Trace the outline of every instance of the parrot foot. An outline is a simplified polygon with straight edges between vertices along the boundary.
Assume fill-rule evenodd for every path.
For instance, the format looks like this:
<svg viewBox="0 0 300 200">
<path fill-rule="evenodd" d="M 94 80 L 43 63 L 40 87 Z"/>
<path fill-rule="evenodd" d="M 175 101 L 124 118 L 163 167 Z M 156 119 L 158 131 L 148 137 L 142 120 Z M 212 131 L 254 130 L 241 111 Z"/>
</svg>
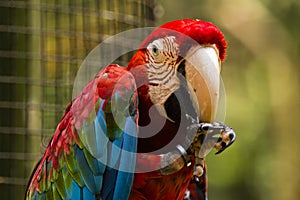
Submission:
<svg viewBox="0 0 300 200">
<path fill-rule="evenodd" d="M 199 137 L 203 136 L 202 137 L 202 145 L 205 138 L 207 138 L 209 142 L 210 141 L 217 136 L 219 136 L 213 146 L 217 151 L 215 154 L 219 154 L 220 153 L 233 144 L 236 138 L 236 135 L 233 129 L 222 122 L 214 122 L 210 123 L 201 123 L 200 122 L 199 127 L 197 132 L 200 134 Z M 203 133 L 206 133 L 204 137 L 203 134 Z"/>
<path fill-rule="evenodd" d="M 194 169 L 193 174 L 196 177 L 201 177 L 204 171 L 204 161 L 205 157 L 209 151 L 213 148 L 217 150 L 216 154 L 219 154 L 227 148 L 235 141 L 236 137 L 235 133 L 232 128 L 226 125 L 222 122 L 200 123 L 198 118 L 196 119 L 186 114 L 187 119 L 191 121 L 191 125 L 187 127 L 187 132 L 196 131 L 196 135 L 193 135 L 193 140 L 191 137 L 187 137 L 186 140 L 188 142 L 192 141 L 187 151 L 189 155 L 193 155 L 195 159 Z"/>
<path fill-rule="evenodd" d="M 230 127 L 226 125 L 222 122 L 213 122 L 212 125 L 213 125 L 213 129 L 219 131 L 221 135 L 218 139 L 214 146 L 214 148 L 218 151 L 214 154 L 218 154 L 220 153 L 230 146 L 232 145 L 236 138 L 236 135 L 233 129 Z"/>
<path fill-rule="evenodd" d="M 189 138 L 188 137 L 188 141 L 192 141 L 192 143 L 188 150 L 188 152 L 192 152 L 199 151 L 195 154 L 200 158 L 204 158 L 208 150 L 212 148 L 213 147 L 217 150 L 216 154 L 218 154 L 225 150 L 227 148 L 232 145 L 236 138 L 236 135 L 233 129 L 222 122 L 202 123 L 200 123 L 198 118 L 196 119 L 188 115 L 186 115 L 187 119 L 191 121 L 191 125 L 186 129 L 189 131 L 194 130 L 197 132 L 193 139 Z M 200 151 L 198 150 L 201 149 Z"/>
</svg>

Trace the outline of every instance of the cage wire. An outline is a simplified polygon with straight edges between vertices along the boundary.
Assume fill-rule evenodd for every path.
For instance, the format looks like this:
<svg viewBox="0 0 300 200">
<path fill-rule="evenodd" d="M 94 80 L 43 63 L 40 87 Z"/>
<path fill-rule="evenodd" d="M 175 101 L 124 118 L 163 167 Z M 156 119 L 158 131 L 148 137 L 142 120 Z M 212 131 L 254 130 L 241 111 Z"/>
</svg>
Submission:
<svg viewBox="0 0 300 200">
<path fill-rule="evenodd" d="M 74 0 L 51 0 L 46 2 L 39 0 L 30 0 L 26 1 L 0 1 L 0 86 L 1 90 L 0 101 L 0 184 L 1 199 L 23 199 L 28 179 L 35 164 L 40 157 L 54 132 L 56 126 L 64 112 L 65 107 L 72 97 L 72 87 L 78 68 L 87 54 L 106 37 L 132 28 L 148 26 L 154 26 L 157 2 L 150 0 L 106 0 L 96 1 Z M 127 62 L 128 58 L 122 57 L 120 62 Z"/>
</svg>

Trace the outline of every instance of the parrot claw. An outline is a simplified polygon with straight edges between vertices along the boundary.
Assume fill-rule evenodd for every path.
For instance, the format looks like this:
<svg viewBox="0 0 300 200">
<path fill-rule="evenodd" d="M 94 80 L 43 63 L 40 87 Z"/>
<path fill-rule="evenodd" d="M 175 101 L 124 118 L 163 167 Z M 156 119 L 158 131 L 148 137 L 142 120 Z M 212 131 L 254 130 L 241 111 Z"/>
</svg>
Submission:
<svg viewBox="0 0 300 200">
<path fill-rule="evenodd" d="M 230 127 L 226 125 L 222 122 L 214 122 L 210 123 L 199 123 L 198 126 L 198 130 L 197 132 L 201 134 L 198 136 L 200 136 L 204 135 L 200 133 L 205 133 L 206 136 L 204 136 L 210 138 L 210 140 L 217 136 L 222 135 L 216 139 L 216 143 L 214 144 L 214 148 L 218 151 L 214 154 L 218 154 L 220 153 L 230 146 L 232 145 L 236 138 L 236 136 L 234 130 Z M 202 141 L 204 140 L 203 138 Z"/>
<path fill-rule="evenodd" d="M 233 129 L 230 127 L 221 122 L 216 122 L 212 123 L 217 125 L 212 129 L 220 131 L 221 137 L 219 137 L 215 145 L 214 146 L 217 151 L 215 154 L 218 154 L 222 152 L 227 148 L 233 144 L 236 138 L 236 135 Z"/>
<path fill-rule="evenodd" d="M 188 128 L 188 130 L 197 130 L 197 133 L 192 145 L 192 146 L 193 147 L 189 149 L 195 149 L 196 146 L 199 146 L 199 142 L 200 142 L 200 146 L 203 145 L 204 139 L 208 145 L 203 148 L 208 149 L 212 147 L 213 147 L 218 151 L 214 154 L 218 154 L 222 152 L 227 148 L 233 144 L 236 139 L 236 135 L 233 129 L 222 122 L 202 123 L 194 123 L 199 119 L 193 119 L 191 116 L 187 115 L 187 119 L 191 120 L 192 124 Z M 213 143 L 210 142 L 212 141 Z M 201 157 L 204 155 L 200 156 Z"/>
</svg>

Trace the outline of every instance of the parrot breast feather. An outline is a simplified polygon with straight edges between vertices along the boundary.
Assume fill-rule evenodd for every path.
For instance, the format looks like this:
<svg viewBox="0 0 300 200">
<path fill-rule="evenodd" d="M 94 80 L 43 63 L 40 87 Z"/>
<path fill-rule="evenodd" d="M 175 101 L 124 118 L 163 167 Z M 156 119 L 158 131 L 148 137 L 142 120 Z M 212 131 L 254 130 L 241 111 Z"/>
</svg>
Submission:
<svg viewBox="0 0 300 200">
<path fill-rule="evenodd" d="M 135 81 L 131 74 L 124 68 L 117 65 L 109 65 L 102 70 L 87 84 L 83 90 L 68 106 L 43 156 L 37 165 L 33 173 L 27 189 L 26 199 L 94 199 L 100 194 L 102 198 L 117 199 L 129 195 L 133 179 L 133 173 L 135 166 L 135 161 L 137 125 L 137 101 Z M 127 163 L 131 164 L 129 167 Z"/>
</svg>

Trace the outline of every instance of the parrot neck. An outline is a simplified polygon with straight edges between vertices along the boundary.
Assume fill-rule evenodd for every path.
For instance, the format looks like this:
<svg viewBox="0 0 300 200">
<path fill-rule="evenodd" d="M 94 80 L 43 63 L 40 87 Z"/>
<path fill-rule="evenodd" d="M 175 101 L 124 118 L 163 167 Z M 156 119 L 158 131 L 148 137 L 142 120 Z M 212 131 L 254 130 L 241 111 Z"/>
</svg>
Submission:
<svg viewBox="0 0 300 200">
<path fill-rule="evenodd" d="M 158 127 L 161 122 L 167 121 L 160 114 L 155 107 L 152 102 L 149 94 L 148 77 L 146 65 L 146 59 L 144 50 L 138 50 L 134 56 L 133 56 L 128 65 L 127 70 L 134 76 L 138 93 L 139 125 L 139 133 L 138 148 L 138 152 L 151 152 L 159 149 L 166 145 L 173 137 L 173 132 L 175 133 L 179 128 L 170 124 L 175 124 L 168 121 L 163 126 L 162 130 L 157 133 L 153 134 L 153 128 Z M 168 134 L 164 133 L 168 132 Z"/>
</svg>

